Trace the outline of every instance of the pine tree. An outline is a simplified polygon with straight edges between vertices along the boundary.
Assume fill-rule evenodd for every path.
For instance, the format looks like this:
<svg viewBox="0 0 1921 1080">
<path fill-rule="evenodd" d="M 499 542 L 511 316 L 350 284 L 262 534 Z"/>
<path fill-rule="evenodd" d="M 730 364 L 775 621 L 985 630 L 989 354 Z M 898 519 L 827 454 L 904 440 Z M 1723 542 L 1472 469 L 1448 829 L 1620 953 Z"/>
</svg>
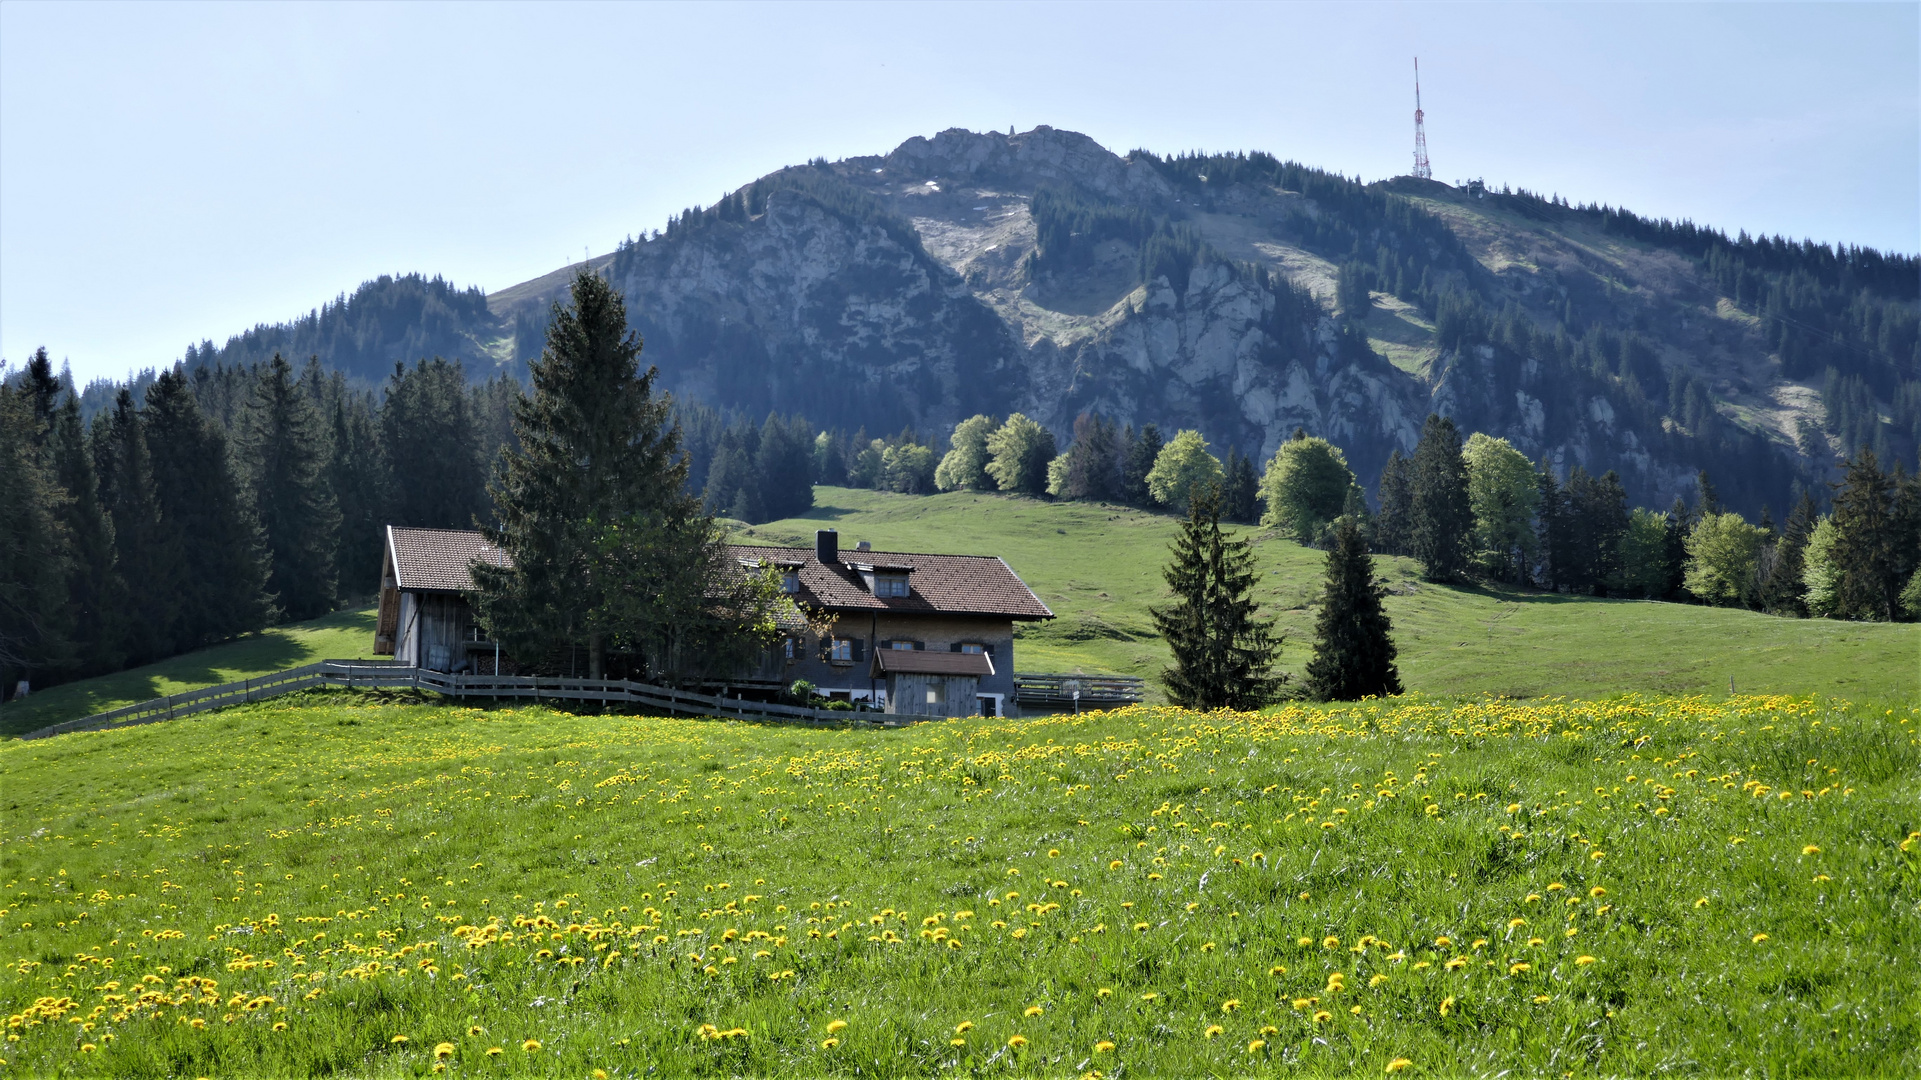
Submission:
<svg viewBox="0 0 1921 1080">
<path fill-rule="evenodd" d="M 1664 596 L 1669 599 L 1677 600 L 1686 598 L 1685 579 L 1687 556 L 1685 548 L 1686 538 L 1693 526 L 1695 519 L 1682 497 L 1677 496 L 1666 516 L 1666 553 L 1668 569 L 1667 587 Z"/>
<path fill-rule="evenodd" d="M 1375 522 L 1376 547 L 1385 554 L 1403 555 L 1409 551 L 1412 509 L 1411 463 L 1397 447 L 1391 452 L 1379 480 L 1378 491 L 1380 510 Z"/>
<path fill-rule="evenodd" d="M 339 591 L 350 596 L 366 596 L 377 589 L 384 561 L 386 525 L 392 523 L 389 502 L 394 478 L 383 450 L 369 394 L 349 390 L 342 381 L 331 395 L 331 441 L 325 476 L 341 517 L 336 558 Z"/>
<path fill-rule="evenodd" d="M 64 493 L 57 485 L 45 451 L 46 427 L 31 383 L 18 392 L 0 382 L 0 506 L 6 509 L 0 516 L 0 699 L 12 694 L 17 682 L 39 683 L 67 670 L 72 664 L 71 619 L 68 590 L 68 540 L 60 520 Z"/>
<path fill-rule="evenodd" d="M 803 417 L 782 418 L 771 412 L 761 427 L 754 463 L 764 518 L 757 520 L 775 520 L 801 516 L 813 506 L 814 465 L 812 428 Z"/>
<path fill-rule="evenodd" d="M 1706 470 L 1702 469 L 1697 472 L 1696 482 L 1697 492 L 1697 504 L 1695 508 L 1696 518 L 1704 518 L 1711 514 L 1717 514 L 1724 511 L 1715 487 L 1711 481 Z"/>
<path fill-rule="evenodd" d="M 1805 617 L 1807 613 L 1804 582 L 1806 545 L 1819 518 L 1818 509 L 1811 494 L 1805 490 L 1789 515 L 1780 538 L 1775 545 L 1766 578 L 1761 587 L 1761 602 L 1764 609 L 1774 614 Z"/>
<path fill-rule="evenodd" d="M 59 508 L 70 551 L 67 591 L 73 619 L 72 639 L 78 654 L 74 674 L 84 676 L 119 670 L 125 664 L 125 586 L 117 571 L 112 525 L 100 501 L 97 476 L 76 396 L 67 393 L 55 416 L 50 448 L 54 478 L 66 496 Z"/>
<path fill-rule="evenodd" d="M 1226 471 L 1227 475 L 1224 496 L 1224 516 L 1237 523 L 1252 524 L 1259 519 L 1259 480 L 1251 457 L 1239 453 L 1237 448 L 1231 448 Z"/>
<path fill-rule="evenodd" d="M 1163 447 L 1163 441 L 1156 424 L 1148 423 L 1129 439 L 1129 452 L 1123 466 L 1121 485 L 1121 495 L 1128 504 L 1151 509 L 1156 503 L 1149 489 L 1147 479 Z"/>
<path fill-rule="evenodd" d="M 397 363 L 388 384 L 380 414 L 382 443 L 393 472 L 388 510 L 395 524 L 437 528 L 471 528 L 486 506 L 485 481 L 463 366 L 437 358 L 418 361 L 411 370 Z"/>
<path fill-rule="evenodd" d="M 1391 634 L 1392 626 L 1381 601 L 1387 590 L 1374 576 L 1374 564 L 1362 529 L 1352 516 L 1344 516 L 1334 524 L 1334 543 L 1327 555 L 1324 594 L 1316 622 L 1316 645 L 1306 673 L 1306 690 L 1319 700 L 1355 700 L 1368 696 L 1393 696 L 1403 692 L 1395 662 L 1397 653 Z"/>
<path fill-rule="evenodd" d="M 1905 582 L 1899 574 L 1896 509 L 1899 492 L 1891 474 L 1883 472 L 1872 449 L 1863 449 L 1847 462 L 1845 479 L 1838 488 L 1834 502 L 1833 520 L 1835 529 L 1833 610 L 1844 617 L 1892 621 L 1900 609 L 1900 593 Z"/>
<path fill-rule="evenodd" d="M 625 649 L 639 653 L 649 675 L 686 678 L 698 669 L 731 663 L 764 632 L 763 594 L 741 594 L 743 578 L 725 559 L 721 532 L 685 488 L 687 466 L 667 400 L 653 396 L 656 369 L 638 370 L 641 341 L 629 331 L 623 299 L 606 281 L 583 270 L 571 282 L 571 307 L 554 306 L 545 349 L 531 367 L 532 392 L 516 405 L 514 428 L 520 447 L 503 457 L 492 488 L 499 518 L 486 532 L 514 560 L 509 568 L 475 564 L 476 602 L 487 625 L 524 663 L 535 664 L 556 649 L 585 644 L 590 678 L 603 678 L 609 651 Z"/>
<path fill-rule="evenodd" d="M 335 559 L 340 521 L 339 511 L 323 470 L 330 448 L 310 394 L 295 382 L 291 365 L 277 353 L 260 373 L 244 418 L 244 451 L 252 469 L 251 481 L 258 520 L 264 534 L 269 560 L 268 585 L 283 616 L 291 620 L 311 619 L 334 609 L 337 584 Z"/>
<path fill-rule="evenodd" d="M 1162 572 L 1175 597 L 1171 607 L 1149 609 L 1152 619 L 1172 652 L 1175 664 L 1161 673 L 1171 701 L 1200 710 L 1258 708 L 1272 701 L 1287 677 L 1270 673 L 1284 639 L 1274 632 L 1274 620 L 1260 618 L 1252 590 L 1259 578 L 1250 540 L 1227 538 L 1220 529 L 1219 490 L 1197 493 L 1191 500 L 1188 516 L 1172 547 L 1173 559 Z"/>
<path fill-rule="evenodd" d="M 103 506 L 112 520 L 116 563 L 126 587 L 124 639 L 128 663 L 137 665 L 174 654 L 181 629 L 181 603 L 185 581 L 185 552 L 183 536 L 163 522 L 155 484 L 150 452 L 131 391 L 122 386 L 111 411 L 95 417 L 93 449 Z"/>
<path fill-rule="evenodd" d="M 1412 555 L 1423 564 L 1425 577 L 1432 582 L 1458 580 L 1467 568 L 1469 540 L 1473 523 L 1461 437 L 1451 419 L 1430 414 L 1412 459 L 1411 482 L 1410 546 Z"/>
<path fill-rule="evenodd" d="M 264 628 L 272 610 L 266 591 L 266 568 L 258 525 L 245 503 L 232 467 L 225 434 L 201 415 L 185 375 L 176 370 L 161 373 L 148 392 L 143 416 L 164 543 L 181 551 L 178 648 L 193 648 Z"/>
</svg>

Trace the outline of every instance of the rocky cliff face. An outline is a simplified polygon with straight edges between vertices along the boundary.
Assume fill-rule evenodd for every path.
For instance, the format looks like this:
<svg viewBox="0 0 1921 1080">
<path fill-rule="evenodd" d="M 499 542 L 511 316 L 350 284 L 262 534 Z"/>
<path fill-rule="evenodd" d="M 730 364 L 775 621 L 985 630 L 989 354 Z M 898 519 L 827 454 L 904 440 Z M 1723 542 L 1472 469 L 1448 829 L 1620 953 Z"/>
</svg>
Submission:
<svg viewBox="0 0 1921 1080">
<path fill-rule="evenodd" d="M 1446 346 L 1432 319 L 1382 291 L 1362 321 L 1336 315 L 1336 266 L 1305 239 L 1334 209 L 1281 186 L 1173 178 L 1158 160 L 1117 156 L 1082 135 L 1042 127 L 1019 135 L 954 131 L 908 141 L 887 155 L 784 170 L 621 251 L 606 265 L 670 390 L 725 408 L 802 413 L 821 426 L 941 432 L 972 413 L 1026 411 L 1064 435 L 1079 411 L 1096 410 L 1126 423 L 1198 428 L 1224 453 L 1228 445 L 1265 457 L 1298 426 L 1336 441 L 1370 484 L 1392 448 L 1411 449 L 1430 409 L 1454 416 L 1464 428 L 1507 437 L 1534 458 L 1621 472 L 1637 502 L 1660 505 L 1687 486 L 1700 463 L 1657 409 L 1625 399 L 1618 381 L 1572 379 L 1529 356 L 1485 344 Z M 1785 456 L 1809 397 L 1770 378 L 1756 330 L 1721 307 L 1684 258 L 1538 224 L 1441 184 L 1394 181 L 1396 206 L 1443 224 L 1472 263 L 1454 272 L 1468 286 L 1549 326 L 1570 303 L 1607 304 L 1630 324 L 1643 309 L 1684 307 L 1689 333 L 1662 341 L 1651 372 L 1696 371 Z M 1095 239 L 1071 269 L 1043 267 L 1033 199 L 1045 188 L 1170 224 L 1197 253 L 1170 273 L 1148 274 L 1140 236 Z M 563 283 L 550 275 L 547 286 L 496 294 L 495 316 L 534 320 Z"/>
</svg>

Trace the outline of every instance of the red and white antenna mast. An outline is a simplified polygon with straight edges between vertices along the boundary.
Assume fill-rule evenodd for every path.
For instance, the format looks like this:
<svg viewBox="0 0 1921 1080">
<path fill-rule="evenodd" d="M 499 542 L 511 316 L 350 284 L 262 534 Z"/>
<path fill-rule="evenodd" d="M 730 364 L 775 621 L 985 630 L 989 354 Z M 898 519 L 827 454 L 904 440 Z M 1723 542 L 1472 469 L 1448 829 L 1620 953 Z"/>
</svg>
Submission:
<svg viewBox="0 0 1921 1080">
<path fill-rule="evenodd" d="M 1432 172 L 1428 156 L 1424 127 L 1424 115 L 1420 105 L 1420 96 L 1418 76 L 1418 56 L 1414 60 L 1415 71 L 1416 109 L 1414 116 L 1415 124 L 1415 140 L 1413 176 L 1422 179 L 1432 179 Z"/>
</svg>

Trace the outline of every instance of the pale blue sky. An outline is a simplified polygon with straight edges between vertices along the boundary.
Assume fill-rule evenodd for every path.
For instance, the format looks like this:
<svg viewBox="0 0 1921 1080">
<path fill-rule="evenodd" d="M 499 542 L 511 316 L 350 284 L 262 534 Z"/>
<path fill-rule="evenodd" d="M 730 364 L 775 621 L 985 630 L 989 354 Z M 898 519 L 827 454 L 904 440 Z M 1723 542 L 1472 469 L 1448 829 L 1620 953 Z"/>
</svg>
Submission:
<svg viewBox="0 0 1921 1080">
<path fill-rule="evenodd" d="M 0 2 L 0 356 L 17 364 L 42 343 L 84 380 L 175 360 L 188 343 L 295 316 L 382 272 L 419 271 L 494 290 L 554 269 L 786 164 L 878 152 L 948 127 L 1079 129 L 1117 152 L 1257 149 L 1371 180 L 1407 171 L 1411 155 L 1411 57 L 1418 51 L 1436 179 L 1475 177 L 1722 226 L 1913 252 L 1921 248 L 1921 16 L 1917 4 L 1748 5 L 1398 4 L 709 5 L 48 4 Z"/>
</svg>

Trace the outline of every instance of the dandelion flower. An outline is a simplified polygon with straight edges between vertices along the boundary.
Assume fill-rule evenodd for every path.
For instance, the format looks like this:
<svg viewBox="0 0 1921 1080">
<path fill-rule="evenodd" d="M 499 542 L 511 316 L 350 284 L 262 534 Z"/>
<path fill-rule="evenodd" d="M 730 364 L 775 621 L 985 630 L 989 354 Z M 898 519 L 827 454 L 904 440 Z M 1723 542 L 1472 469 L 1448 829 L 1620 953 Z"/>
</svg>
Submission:
<svg viewBox="0 0 1921 1080">
<path fill-rule="evenodd" d="M 1385 1072 L 1389 1074 L 1397 1073 L 1407 1068 L 1412 1064 L 1411 1060 L 1403 1057 L 1397 1057 L 1386 1064 Z"/>
<path fill-rule="evenodd" d="M 1247 1053 L 1255 1053 L 1260 1051 L 1266 1044 L 1264 1040 L 1257 1038 L 1249 1042 L 1247 1048 Z"/>
<path fill-rule="evenodd" d="M 494 1046 L 485 1051 L 485 1056 L 492 1058 L 500 1056 L 503 1052 L 502 1048 L 498 1046 Z"/>
<path fill-rule="evenodd" d="M 469 1027 L 466 1033 L 469 1037 L 477 1037 L 484 1034 L 484 1028 L 477 1024 Z"/>
<path fill-rule="evenodd" d="M 834 1034 L 846 1028 L 848 1024 L 844 1019 L 836 1019 L 829 1022 L 825 1030 L 830 1034 Z"/>
<path fill-rule="evenodd" d="M 1043 1011 L 1042 1007 L 1038 1005 L 1030 1005 L 1024 1011 L 1025 1017 L 1034 1017 L 1042 1015 Z"/>
<path fill-rule="evenodd" d="M 433 1054 L 436 1059 L 444 1060 L 453 1056 L 455 1052 L 455 1045 L 449 1042 L 442 1042 L 434 1047 Z"/>
<path fill-rule="evenodd" d="M 1314 1012 L 1312 1020 L 1316 1023 L 1322 1023 L 1332 1019 L 1332 1014 L 1323 1010 Z"/>
<path fill-rule="evenodd" d="M 1765 933 L 1757 933 L 1751 938 L 1751 942 L 1757 944 L 1768 940 L 1769 936 Z"/>
<path fill-rule="evenodd" d="M 277 1022 L 272 1026 L 272 1030 L 277 1031 L 283 1031 L 288 1030 L 288 1026 L 286 1022 Z"/>
<path fill-rule="evenodd" d="M 950 1040 L 950 1046 L 957 1047 L 965 1047 L 967 1040 L 963 1037 L 955 1037 Z"/>
<path fill-rule="evenodd" d="M 1530 970 L 1531 966 L 1528 962 L 1517 962 L 1510 965 L 1509 972 L 1510 975 L 1518 974 Z"/>
<path fill-rule="evenodd" d="M 1012 1049 L 1019 1049 L 1028 1045 L 1028 1040 L 1022 1035 L 1017 1034 L 1010 1037 L 1007 1042 L 1007 1046 Z"/>
<path fill-rule="evenodd" d="M 1270 968 L 1268 972 L 1269 976 L 1275 976 L 1284 975 L 1288 972 L 1285 966 L 1277 965 Z"/>
<path fill-rule="evenodd" d="M 974 1025 L 971 1021 L 963 1021 L 956 1025 L 954 1030 L 957 1035 L 962 1035 L 973 1029 Z"/>
<path fill-rule="evenodd" d="M 97 1048 L 96 1044 L 90 1043 L 83 1043 L 79 1049 L 82 1054 L 92 1054 Z"/>
<path fill-rule="evenodd" d="M 1103 987 L 1097 990 L 1096 995 L 1099 999 L 1106 999 L 1112 996 L 1113 991 L 1109 988 Z"/>
<path fill-rule="evenodd" d="M 1232 1012 L 1240 1007 L 1242 1003 L 1239 999 L 1228 999 L 1222 1003 L 1221 1011 L 1224 1013 Z"/>
<path fill-rule="evenodd" d="M 839 1045 L 839 1039 L 830 1037 L 823 1040 L 820 1045 L 823 1050 L 830 1050 Z"/>
<path fill-rule="evenodd" d="M 1140 996 L 1140 1000 L 1145 1001 L 1152 1001 L 1157 999 L 1158 995 L 1156 992 L 1145 992 Z"/>
<path fill-rule="evenodd" d="M 1708 906 L 1710 900 L 1706 897 L 1701 897 L 1695 902 L 1694 907 L 1698 909 L 1702 907 Z"/>
<path fill-rule="evenodd" d="M 1590 955 L 1583 955 L 1576 958 L 1575 963 L 1578 966 L 1586 966 L 1595 963 L 1595 958 Z"/>
<path fill-rule="evenodd" d="M 523 1051 L 529 1053 L 538 1052 L 542 1047 L 542 1043 L 538 1040 L 530 1038 L 523 1042 L 522 1047 Z"/>
<path fill-rule="evenodd" d="M 1224 1028 L 1220 1025 L 1209 1025 L 1204 1032 L 1204 1038 L 1211 1039 L 1224 1033 Z"/>
<path fill-rule="evenodd" d="M 1443 1001 L 1439 1007 L 1439 1011 L 1440 1015 L 1445 1016 L 1450 1015 L 1453 1010 L 1456 1000 L 1453 996 L 1447 996 Z"/>
<path fill-rule="evenodd" d="M 1211 952 L 1215 950 L 1216 945 L 1213 941 L 1203 943 L 1200 949 L 1204 952 Z"/>
<path fill-rule="evenodd" d="M 390 1040 L 390 1044 L 395 1045 L 400 1045 L 408 1042 L 409 1038 L 404 1035 L 395 1035 Z"/>
<path fill-rule="evenodd" d="M 1116 1044 L 1111 1041 L 1102 1040 L 1094 1045 L 1094 1053 L 1108 1053 L 1116 1050 Z"/>
<path fill-rule="evenodd" d="M 1803 856 L 1815 855 L 1819 853 L 1821 849 L 1817 845 L 1809 844 L 1803 847 L 1801 852 Z"/>
</svg>

